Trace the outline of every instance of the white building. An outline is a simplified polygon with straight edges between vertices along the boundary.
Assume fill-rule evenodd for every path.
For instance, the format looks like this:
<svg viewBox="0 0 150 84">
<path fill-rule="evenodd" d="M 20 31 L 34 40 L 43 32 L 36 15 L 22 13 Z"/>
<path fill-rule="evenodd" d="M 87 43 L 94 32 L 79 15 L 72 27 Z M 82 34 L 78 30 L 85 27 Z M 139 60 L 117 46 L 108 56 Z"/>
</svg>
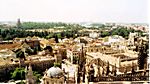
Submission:
<svg viewBox="0 0 150 84">
<path fill-rule="evenodd" d="M 108 39 L 108 40 L 110 43 L 123 41 L 125 40 L 122 36 L 114 35 L 112 37 L 111 35 Z"/>
<path fill-rule="evenodd" d="M 71 63 L 73 63 L 74 58 L 80 57 L 79 56 L 79 51 L 72 49 L 67 49 L 67 58 L 69 58 Z"/>
<path fill-rule="evenodd" d="M 89 37 L 94 38 L 98 38 L 100 34 L 95 32 L 93 32 L 89 34 Z"/>
</svg>

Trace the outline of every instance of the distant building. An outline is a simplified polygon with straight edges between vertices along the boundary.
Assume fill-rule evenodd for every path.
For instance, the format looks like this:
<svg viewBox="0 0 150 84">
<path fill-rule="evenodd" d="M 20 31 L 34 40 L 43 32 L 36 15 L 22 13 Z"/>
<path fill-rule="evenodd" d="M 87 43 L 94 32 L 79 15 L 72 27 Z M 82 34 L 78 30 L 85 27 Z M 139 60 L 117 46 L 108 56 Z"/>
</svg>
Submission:
<svg viewBox="0 0 150 84">
<path fill-rule="evenodd" d="M 35 36 L 31 37 L 29 36 L 25 38 L 14 38 L 13 42 L 16 43 L 24 43 L 24 42 L 30 46 L 32 48 L 36 48 L 40 47 L 40 38 Z"/>
<path fill-rule="evenodd" d="M 58 50 L 54 50 L 54 54 L 55 62 L 60 64 L 61 66 L 62 62 L 62 56 Z"/>
<path fill-rule="evenodd" d="M 109 36 L 108 41 L 109 42 L 111 43 L 116 42 L 120 42 L 125 40 L 122 36 L 114 35 L 113 36 Z"/>
<path fill-rule="evenodd" d="M 79 51 L 75 50 L 69 50 L 68 48 L 67 53 L 67 57 L 71 63 L 75 63 L 72 61 L 76 60 L 74 59 L 79 57 Z"/>
<path fill-rule="evenodd" d="M 39 48 L 40 46 L 40 41 L 38 40 L 26 40 L 25 42 L 32 48 Z"/>
<path fill-rule="evenodd" d="M 129 40 L 128 38 L 129 45 L 135 45 L 135 41 L 137 41 L 138 33 L 137 32 L 135 33 L 130 33 L 129 36 Z"/>
<path fill-rule="evenodd" d="M 0 38 L 0 44 L 12 44 L 14 42 L 12 40 L 4 41 Z"/>
<path fill-rule="evenodd" d="M 49 39 L 48 40 L 46 39 L 41 39 L 40 42 L 40 47 L 44 49 L 46 46 L 50 46 L 51 44 L 56 43 L 54 38 Z"/>
<path fill-rule="evenodd" d="M 67 49 L 67 57 L 71 63 L 76 63 L 77 59 L 79 56 L 79 50 L 80 52 L 79 47 L 75 46 L 74 46 L 71 48 Z"/>
<path fill-rule="evenodd" d="M 17 28 L 21 28 L 21 24 L 20 17 L 17 21 Z"/>
<path fill-rule="evenodd" d="M 89 37 L 94 38 L 98 38 L 100 34 L 95 32 L 91 32 L 93 33 L 89 33 Z"/>
<path fill-rule="evenodd" d="M 2 49 L 4 50 L 0 50 L 0 57 L 3 58 L 8 58 L 6 59 L 11 58 L 16 58 L 16 56 L 15 52 L 12 51 L 8 49 Z"/>
</svg>

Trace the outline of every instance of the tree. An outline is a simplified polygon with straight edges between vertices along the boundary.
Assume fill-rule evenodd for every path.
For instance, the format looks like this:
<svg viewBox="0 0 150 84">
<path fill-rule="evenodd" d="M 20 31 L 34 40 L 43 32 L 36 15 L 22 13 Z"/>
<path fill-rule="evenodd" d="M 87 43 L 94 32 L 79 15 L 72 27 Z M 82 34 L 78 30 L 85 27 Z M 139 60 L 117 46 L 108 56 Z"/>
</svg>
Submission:
<svg viewBox="0 0 150 84">
<path fill-rule="evenodd" d="M 101 34 L 101 37 L 105 37 L 110 35 L 111 34 L 107 31 L 103 31 Z"/>
<path fill-rule="evenodd" d="M 13 73 L 11 73 L 12 76 L 11 77 L 12 79 L 17 80 L 24 80 L 25 78 L 25 69 L 23 68 L 16 68 Z"/>
<path fill-rule="evenodd" d="M 58 38 L 57 34 L 56 36 L 55 34 L 55 42 L 58 43 L 59 43 Z"/>
<path fill-rule="evenodd" d="M 15 80 L 25 80 L 25 68 L 16 68 L 11 74 L 11 78 Z M 36 78 L 36 82 L 39 83 L 41 81 L 39 79 L 42 77 L 41 74 L 40 75 L 37 71 L 33 71 L 33 74 Z"/>
<path fill-rule="evenodd" d="M 40 83 L 40 80 L 38 79 L 42 78 L 41 73 L 40 75 L 37 71 L 33 71 L 33 74 L 36 78 L 36 83 Z"/>
<path fill-rule="evenodd" d="M 121 36 L 125 38 L 128 38 L 130 32 L 136 32 L 132 29 L 128 29 L 125 27 L 118 27 L 118 28 L 111 30 L 111 35 L 117 35 Z M 139 31 L 138 30 L 138 32 L 139 32 Z"/>
<path fill-rule="evenodd" d="M 53 49 L 51 46 L 47 46 L 43 49 L 46 50 L 47 50 L 52 53 Z"/>
<path fill-rule="evenodd" d="M 51 33 L 47 36 L 46 37 L 47 39 L 51 38 L 55 35 L 52 33 Z"/>
<path fill-rule="evenodd" d="M 0 36 L 1 34 L 1 27 L 0 29 Z"/>
<path fill-rule="evenodd" d="M 20 58 L 23 59 L 21 58 L 25 59 L 25 55 L 23 51 L 20 49 L 16 51 L 16 57 L 18 58 Z"/>
<path fill-rule="evenodd" d="M 61 33 L 58 33 L 57 36 L 60 40 L 62 38 Z"/>
<path fill-rule="evenodd" d="M 60 63 L 56 63 L 55 61 L 54 66 L 55 67 L 61 67 L 61 64 Z"/>
<path fill-rule="evenodd" d="M 8 33 L 5 38 L 5 40 L 12 40 L 12 38 L 10 34 L 11 33 Z"/>
<path fill-rule="evenodd" d="M 29 54 L 27 55 L 32 55 L 34 51 L 30 48 L 26 48 L 25 52 Z"/>
</svg>

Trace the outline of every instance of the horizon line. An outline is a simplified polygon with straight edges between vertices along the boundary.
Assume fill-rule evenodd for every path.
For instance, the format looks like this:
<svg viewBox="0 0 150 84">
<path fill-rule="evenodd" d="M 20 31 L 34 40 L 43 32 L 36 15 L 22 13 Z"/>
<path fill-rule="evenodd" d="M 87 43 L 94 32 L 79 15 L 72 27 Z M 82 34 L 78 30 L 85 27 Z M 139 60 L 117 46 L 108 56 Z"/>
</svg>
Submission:
<svg viewBox="0 0 150 84">
<path fill-rule="evenodd" d="M 129 24 L 140 24 L 138 23 L 143 24 L 149 24 L 149 22 L 125 22 L 119 21 L 121 22 L 113 21 L 46 21 L 42 20 L 44 21 L 38 20 L 27 20 L 29 21 L 25 20 L 22 20 L 20 19 L 21 22 L 42 22 L 46 23 L 50 22 L 54 22 L 58 23 L 56 22 L 69 23 L 118 23 L 122 24 L 120 23 Z M 0 22 L 17 22 L 18 19 L 14 20 L 0 20 Z"/>
</svg>

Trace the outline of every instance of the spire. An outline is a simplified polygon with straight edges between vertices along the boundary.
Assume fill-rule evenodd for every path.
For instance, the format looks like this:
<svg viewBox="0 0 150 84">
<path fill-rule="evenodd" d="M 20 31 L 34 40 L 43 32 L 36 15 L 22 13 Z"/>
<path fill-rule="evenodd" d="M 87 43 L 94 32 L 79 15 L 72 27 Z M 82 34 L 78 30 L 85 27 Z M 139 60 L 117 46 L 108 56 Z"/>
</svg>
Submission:
<svg viewBox="0 0 150 84">
<path fill-rule="evenodd" d="M 82 44 L 82 55 L 84 55 L 83 46 Z"/>
<path fill-rule="evenodd" d="M 114 76 L 116 76 L 116 72 L 117 72 L 116 68 L 116 64 L 115 62 L 114 72 Z"/>
<path fill-rule="evenodd" d="M 98 76 L 99 78 L 101 74 L 100 73 L 100 59 L 99 58 L 97 59 L 98 65 Z"/>
<path fill-rule="evenodd" d="M 28 75 L 33 76 L 33 73 L 31 64 L 30 62 L 28 69 Z"/>
<path fill-rule="evenodd" d="M 17 21 L 17 28 L 21 28 L 21 24 L 20 17 Z"/>
<path fill-rule="evenodd" d="M 33 74 L 31 63 L 29 63 L 28 72 L 27 70 L 26 79 L 26 84 L 35 84 L 36 82 L 36 78 Z"/>
<path fill-rule="evenodd" d="M 107 61 L 106 73 L 106 75 L 109 75 L 110 70 L 109 69 L 109 61 Z"/>
</svg>

